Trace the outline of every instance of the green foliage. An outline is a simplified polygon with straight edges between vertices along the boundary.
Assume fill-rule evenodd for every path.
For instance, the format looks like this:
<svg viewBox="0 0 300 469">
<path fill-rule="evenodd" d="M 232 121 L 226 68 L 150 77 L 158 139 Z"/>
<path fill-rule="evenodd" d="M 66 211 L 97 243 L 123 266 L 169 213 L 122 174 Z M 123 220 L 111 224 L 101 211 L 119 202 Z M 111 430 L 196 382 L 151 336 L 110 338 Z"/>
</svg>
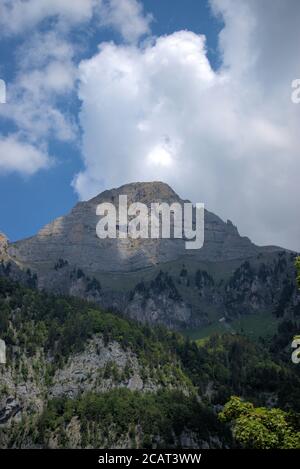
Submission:
<svg viewBox="0 0 300 469">
<path fill-rule="evenodd" d="M 169 298 L 175 301 L 181 301 L 182 298 L 177 288 L 171 275 L 166 272 L 160 271 L 158 275 L 150 282 L 150 285 L 147 285 L 142 281 L 139 283 L 137 285 L 130 295 L 131 300 L 134 296 L 136 292 L 137 292 L 143 295 L 145 302 L 150 296 L 151 292 L 156 295 L 163 293 L 167 294 Z"/>
<path fill-rule="evenodd" d="M 183 364 L 183 368 L 193 382 L 198 388 L 200 393 L 205 391 L 208 382 L 214 382 L 215 391 L 212 395 L 211 399 L 214 404 L 224 404 L 233 393 L 252 400 L 257 404 L 264 404 L 264 395 L 275 392 L 278 397 L 280 406 L 289 406 L 300 411 L 300 398 L 299 393 L 300 379 L 290 359 L 290 350 L 289 354 L 289 362 L 274 361 L 266 346 L 254 342 L 243 336 L 227 334 L 221 335 L 216 335 L 211 336 L 200 348 L 192 341 L 186 340 L 177 350 Z"/>
<path fill-rule="evenodd" d="M 284 314 L 286 308 L 289 303 L 292 296 L 295 288 L 294 284 L 294 280 L 293 282 L 287 279 L 283 282 L 283 287 L 277 304 L 274 312 L 277 317 L 282 317 Z"/>
<path fill-rule="evenodd" d="M 99 281 L 93 277 L 94 278 L 90 279 L 88 277 L 87 281 L 86 292 L 95 291 L 100 292 L 101 290 L 101 285 Z"/>
<path fill-rule="evenodd" d="M 296 262 L 295 260 L 295 264 L 297 271 L 297 283 L 299 290 L 300 288 L 300 257 L 297 257 Z M 294 336 L 294 340 L 300 338 L 299 334 L 298 334 Z"/>
<path fill-rule="evenodd" d="M 55 264 L 54 268 L 57 272 L 60 269 L 62 269 L 67 266 L 68 266 L 68 261 L 61 258 L 59 258 L 57 263 Z"/>
<path fill-rule="evenodd" d="M 287 342 L 272 342 L 270 351 L 268 342 L 254 342 L 242 335 L 234 334 L 213 335 L 201 346 L 163 327 L 150 327 L 106 311 L 91 303 L 75 298 L 59 297 L 22 286 L 4 277 L 0 277 L 0 335 L 7 343 L 8 359 L 14 346 L 19 347 L 24 356 L 18 366 L 20 374 L 25 381 L 30 378 L 26 358 L 34 356 L 40 348 L 53 359 L 43 374 L 47 386 L 51 385 L 56 369 L 61 367 L 70 355 L 83 350 L 87 341 L 96 334 L 100 335 L 106 344 L 116 340 L 124 350 L 130 350 L 136 354 L 142 372 L 141 379 L 155 378 L 163 390 L 156 394 L 131 393 L 125 389 L 117 389 L 98 396 L 94 394 L 83 395 L 72 401 L 66 399 L 50 401 L 40 419 L 38 431 L 32 430 L 46 444 L 49 432 L 60 431 L 60 446 L 67 445 L 66 426 L 75 414 L 80 420 L 83 446 L 96 446 L 107 444 L 110 425 L 114 435 L 128 432 L 132 441 L 136 441 L 135 428 L 142 424 L 144 435 L 143 447 L 152 447 L 158 434 L 163 435 L 163 444 L 167 445 L 174 440 L 174 433 L 186 428 L 206 437 L 207 428 L 215 428 L 216 422 L 209 410 L 210 404 L 225 404 L 232 394 L 238 395 L 250 401 L 257 406 L 265 406 L 270 393 L 276 397 L 284 415 L 284 420 L 289 426 L 293 426 L 285 412 L 286 408 L 300 411 L 300 378 L 299 367 L 295 367 L 290 361 L 290 337 L 297 333 L 297 323 L 283 321 L 277 339 Z M 115 385 L 130 378 L 132 372 L 129 362 L 122 371 L 111 361 L 98 377 L 111 379 Z M 262 427 L 257 428 L 257 420 L 254 416 L 251 422 L 257 433 L 261 432 L 264 445 L 294 445 L 293 435 L 280 436 L 276 441 L 266 436 Z M 164 288 L 176 295 L 172 278 L 160 274 L 153 282 L 151 288 L 157 292 Z M 249 427 L 249 435 L 240 436 L 239 442 L 247 447 L 246 437 L 254 445 Z M 189 396 L 169 391 L 170 388 L 190 389 Z M 287 360 L 277 351 L 289 345 Z M 267 426 L 265 413 L 258 411 L 261 418 L 259 425 Z M 201 406 L 195 397 L 197 392 L 207 407 Z M 243 274 L 250 275 L 247 263 L 243 268 Z M 238 428 L 237 435 L 242 432 L 242 424 Z M 102 442 L 98 442 L 98 434 L 102 435 Z M 278 412 L 273 412 L 277 417 L 280 421 Z M 141 291 L 145 288 L 141 283 Z"/>
<path fill-rule="evenodd" d="M 297 283 L 300 290 L 300 257 L 297 257 L 295 264 L 296 265 L 297 273 Z"/>
<path fill-rule="evenodd" d="M 233 433 L 236 440 L 245 448 L 266 449 L 290 449 L 294 448 L 300 449 L 300 432 L 295 429 L 291 424 L 289 415 L 280 409 L 268 409 L 263 407 L 255 408 L 251 402 L 243 402 L 239 397 L 231 397 L 230 401 L 226 404 L 223 410 L 219 415 L 220 420 L 225 423 L 231 423 L 233 427 Z"/>
<path fill-rule="evenodd" d="M 81 427 L 82 440 L 85 446 L 95 444 L 94 438 L 95 434 L 100 436 L 99 444 L 113 445 L 119 435 L 130 434 L 131 439 L 135 440 L 137 433 L 143 435 L 143 440 L 139 443 L 143 447 L 155 447 L 158 443 L 160 447 L 167 447 L 164 445 L 180 445 L 179 437 L 185 431 L 195 432 L 199 439 L 207 439 L 212 435 L 221 435 L 224 441 L 230 442 L 230 434 L 218 420 L 214 413 L 206 408 L 194 397 L 189 397 L 177 391 L 160 391 L 156 393 L 140 393 L 120 388 L 99 395 L 90 393 L 73 400 L 64 398 L 51 400 L 39 419 L 38 426 L 39 442 L 46 446 L 49 430 L 54 431 L 61 427 L 65 428 L 74 416 L 78 417 Z"/>
<path fill-rule="evenodd" d="M 214 281 L 212 277 L 205 271 L 199 270 L 197 270 L 195 276 L 195 284 L 199 289 L 205 287 L 211 287 L 214 285 Z"/>
<path fill-rule="evenodd" d="M 162 327 L 150 327 L 102 310 L 97 306 L 75 298 L 58 297 L 24 287 L 0 276 L 0 335 L 7 342 L 9 355 L 13 345 L 19 346 L 27 355 L 33 356 L 40 347 L 47 353 L 54 357 L 53 368 L 60 367 L 71 354 L 82 351 L 87 341 L 96 334 L 100 334 L 106 344 L 116 340 L 125 350 L 129 349 L 135 353 L 143 370 L 158 370 L 161 375 L 160 380 L 163 386 L 170 385 L 171 376 L 188 386 L 194 385 L 200 394 L 205 393 L 209 382 L 213 382 L 215 390 L 211 398 L 213 403 L 225 403 L 231 394 L 237 394 L 250 399 L 261 405 L 257 396 L 270 392 L 277 392 L 280 406 L 288 405 L 296 409 L 300 409 L 300 398 L 299 394 L 300 380 L 296 370 L 291 368 L 291 363 L 281 363 L 281 359 L 274 362 L 266 347 L 239 335 L 214 335 L 201 347 L 191 340 L 185 340 L 180 334 L 169 331 Z M 112 377 L 115 381 L 119 380 L 118 371 L 111 369 Z M 47 375 L 47 380 L 51 380 L 52 369 Z M 290 342 L 290 328 L 286 335 Z"/>
<path fill-rule="evenodd" d="M 164 345 L 160 340 L 161 336 L 166 338 L 171 334 L 158 328 L 156 330 L 102 310 L 98 307 L 79 299 L 73 298 L 59 297 L 27 288 L 0 276 L 0 335 L 10 345 L 18 345 L 25 349 L 29 355 L 34 355 L 38 348 L 43 347 L 48 352 L 55 356 L 56 363 L 67 359 L 70 354 L 81 351 L 88 340 L 95 334 L 101 334 L 106 344 L 115 339 L 124 349 L 130 348 L 142 359 L 154 366 L 160 364 L 162 365 L 170 360 L 169 351 L 164 349 Z"/>
</svg>

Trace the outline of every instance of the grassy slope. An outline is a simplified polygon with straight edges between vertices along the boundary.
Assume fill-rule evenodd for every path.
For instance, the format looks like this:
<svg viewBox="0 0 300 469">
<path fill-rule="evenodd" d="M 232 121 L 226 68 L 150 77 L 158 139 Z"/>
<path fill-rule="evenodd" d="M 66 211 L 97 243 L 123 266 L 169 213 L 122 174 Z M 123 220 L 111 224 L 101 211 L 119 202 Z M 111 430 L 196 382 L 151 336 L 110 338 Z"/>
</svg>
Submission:
<svg viewBox="0 0 300 469">
<path fill-rule="evenodd" d="M 276 332 L 278 325 L 280 321 L 271 313 L 267 312 L 268 313 L 246 315 L 234 320 L 230 323 L 226 322 L 214 321 L 209 326 L 192 329 L 188 329 L 184 334 L 192 340 L 202 340 L 207 338 L 213 334 L 218 333 L 223 334 L 228 332 L 233 334 L 242 333 L 254 340 L 260 337 L 266 338 L 273 336 Z"/>
</svg>

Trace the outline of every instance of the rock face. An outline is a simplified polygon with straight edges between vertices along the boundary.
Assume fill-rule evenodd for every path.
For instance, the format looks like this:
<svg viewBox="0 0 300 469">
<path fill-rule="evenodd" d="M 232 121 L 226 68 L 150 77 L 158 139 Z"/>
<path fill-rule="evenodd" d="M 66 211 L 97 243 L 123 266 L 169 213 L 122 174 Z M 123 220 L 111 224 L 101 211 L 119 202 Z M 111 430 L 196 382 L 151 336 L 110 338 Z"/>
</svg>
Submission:
<svg viewBox="0 0 300 469">
<path fill-rule="evenodd" d="M 125 311 L 128 316 L 141 322 L 148 322 L 153 324 L 162 323 L 171 328 L 178 328 L 183 327 L 191 321 L 192 315 L 192 307 L 184 302 L 171 276 L 166 273 L 160 272 L 156 278 L 147 287 L 143 282 L 138 284 L 132 293 Z"/>
<path fill-rule="evenodd" d="M 55 265 L 59 259 L 65 259 L 70 265 L 79 266 L 85 273 L 96 274 L 100 272 L 131 272 L 165 262 L 173 261 L 183 256 L 189 255 L 201 260 L 225 260 L 251 256 L 260 250 L 247 238 L 239 236 L 237 229 L 231 222 L 225 223 L 217 216 L 207 211 L 205 213 L 205 242 L 203 248 L 197 252 L 186 251 L 184 239 L 142 239 L 134 240 L 130 238 L 124 239 L 99 239 L 96 234 L 96 226 L 100 217 L 96 215 L 96 208 L 100 203 L 109 202 L 118 205 L 119 195 L 127 195 L 129 204 L 140 201 L 150 207 L 150 203 L 161 202 L 184 204 L 184 202 L 168 185 L 158 182 L 129 184 L 116 189 L 106 191 L 86 202 L 79 202 L 69 214 L 59 218 L 43 228 L 36 236 L 9 245 L 8 251 L 11 258 L 15 260 L 18 264 L 27 266 L 41 274 Z"/>
<path fill-rule="evenodd" d="M 6 236 L 4 234 L 0 232 L 0 259 L 3 258 L 5 258 L 7 256 L 8 240 Z"/>
<path fill-rule="evenodd" d="M 100 219 L 96 212 L 97 206 L 102 203 L 112 203 L 118 208 L 119 196 L 126 195 L 128 203 L 141 202 L 150 209 L 151 203 L 178 203 L 182 205 L 187 201 L 182 199 L 166 184 L 160 182 L 128 184 L 119 188 L 105 191 L 89 201 L 78 203 L 68 215 L 60 217 L 40 230 L 36 236 L 10 244 L 4 235 L 0 235 L 0 257 L 4 262 L 0 268 L 14 278 L 21 278 L 17 271 L 23 272 L 22 281 L 56 293 L 72 295 L 96 302 L 106 308 L 115 308 L 142 322 L 161 323 L 173 328 L 206 324 L 211 313 L 220 317 L 234 309 L 239 313 L 240 309 L 251 312 L 273 308 L 272 302 L 277 301 L 283 279 L 274 295 L 265 295 L 267 278 L 273 275 L 273 257 L 285 251 L 281 248 L 256 246 L 246 237 L 241 237 L 231 221 L 224 222 L 210 211 L 205 210 L 205 236 L 203 248 L 196 250 L 185 250 L 185 239 L 134 239 L 130 238 L 100 239 L 96 234 L 96 226 Z M 229 283 L 235 271 L 248 259 L 266 265 L 269 273 L 266 277 L 263 273 L 257 281 L 253 277 L 251 285 L 246 275 L 236 287 L 236 279 Z M 160 270 L 170 274 L 170 278 L 158 278 Z M 184 264 L 189 274 L 184 277 L 179 273 Z M 117 218 L 116 223 L 117 232 L 122 231 L 122 225 Z M 147 287 L 143 290 L 136 287 L 144 280 Z M 237 293 L 242 289 L 244 293 L 243 298 Z"/>
<path fill-rule="evenodd" d="M 104 392 L 116 387 L 126 387 L 133 391 L 156 391 L 160 386 L 158 379 L 141 377 L 145 372 L 140 365 L 137 356 L 129 350 L 123 350 L 117 342 L 112 342 L 108 345 L 104 344 L 102 337 L 98 336 L 89 341 L 86 346 L 84 351 L 73 356 L 71 356 L 65 366 L 57 371 L 53 379 L 53 383 L 48 392 L 50 397 L 66 396 L 70 398 L 74 398 L 84 392 L 92 391 L 95 392 Z"/>
<path fill-rule="evenodd" d="M 12 397 L 10 397 L 6 399 L 4 406 L 0 411 L 0 425 L 2 425 L 6 424 L 12 419 L 22 410 L 17 400 Z"/>
<path fill-rule="evenodd" d="M 127 388 L 132 391 L 151 392 L 157 392 L 160 388 L 178 389 L 187 395 L 195 390 L 192 383 L 186 379 L 181 381 L 174 378 L 174 370 L 177 364 L 176 359 L 171 367 L 165 370 L 165 383 L 161 377 L 161 370 L 159 366 L 150 368 L 140 361 L 136 354 L 128 348 L 124 349 L 116 340 L 106 343 L 101 335 L 95 335 L 85 345 L 84 349 L 80 353 L 72 354 L 62 366 L 57 366 L 55 373 L 49 382 L 47 375 L 47 369 L 53 365 L 53 357 L 41 349 L 30 358 L 20 346 L 13 349 L 10 362 L 6 365 L 0 365 L 0 449 L 4 443 L 1 437 L 1 427 L 5 428 L 20 420 L 23 415 L 40 414 L 45 404 L 46 398 L 51 399 L 64 396 L 71 399 L 88 392 L 99 393 L 108 391 L 114 388 Z"/>
</svg>

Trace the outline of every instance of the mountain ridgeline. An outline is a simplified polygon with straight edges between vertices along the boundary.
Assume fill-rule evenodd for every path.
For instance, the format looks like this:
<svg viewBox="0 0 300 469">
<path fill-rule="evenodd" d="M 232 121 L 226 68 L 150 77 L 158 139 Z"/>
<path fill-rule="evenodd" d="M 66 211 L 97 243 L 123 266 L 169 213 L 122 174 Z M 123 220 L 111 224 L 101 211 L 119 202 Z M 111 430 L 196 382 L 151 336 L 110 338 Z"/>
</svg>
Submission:
<svg viewBox="0 0 300 469">
<path fill-rule="evenodd" d="M 95 302 L 103 307 L 123 312 L 129 317 L 148 323 L 163 324 L 174 329 L 202 328 L 223 321 L 227 322 L 244 315 L 268 315 L 274 313 L 288 316 L 299 313 L 300 302 L 295 283 L 294 253 L 275 246 L 258 247 L 246 237 L 241 237 L 236 227 L 229 221 L 225 224 L 217 215 L 205 210 L 205 245 L 199 250 L 186 250 L 184 239 L 119 239 L 99 239 L 96 234 L 96 225 L 100 218 L 96 214 L 96 208 L 100 203 L 109 202 L 118 206 L 119 195 L 127 195 L 128 203 L 141 202 L 150 207 L 150 203 L 178 203 L 182 205 L 184 201 L 167 185 L 161 182 L 128 184 L 117 189 L 107 190 L 89 201 L 78 203 L 68 215 L 60 217 L 39 231 L 38 235 L 11 244 L 4 236 L 0 236 L 0 258 L 2 262 L 2 270 L 9 271 L 12 278 L 21 279 L 29 275 L 39 288 L 58 294 L 75 296 Z"/>
</svg>

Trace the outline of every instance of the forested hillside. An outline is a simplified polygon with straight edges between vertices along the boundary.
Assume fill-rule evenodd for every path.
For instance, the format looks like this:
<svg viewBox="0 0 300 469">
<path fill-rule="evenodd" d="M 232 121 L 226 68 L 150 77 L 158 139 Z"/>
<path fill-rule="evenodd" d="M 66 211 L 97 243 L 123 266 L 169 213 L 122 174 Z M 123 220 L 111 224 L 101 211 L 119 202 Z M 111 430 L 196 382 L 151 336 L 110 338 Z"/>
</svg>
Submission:
<svg viewBox="0 0 300 469">
<path fill-rule="evenodd" d="M 0 435 L 2 447 L 160 447 L 231 447 L 240 444 L 231 437 L 230 428 L 218 418 L 218 413 L 233 394 L 261 406 L 275 406 L 293 413 L 295 423 L 300 409 L 299 387 L 300 377 L 298 368 L 291 362 L 290 340 L 297 327 L 295 322 L 283 323 L 273 340 L 251 341 L 243 335 L 232 334 L 214 335 L 200 344 L 162 327 L 152 327 L 130 320 L 118 314 L 104 311 L 95 305 L 75 298 L 59 297 L 24 286 L 5 277 L 0 277 L 0 336 L 7 344 L 7 365 L 0 365 Z"/>
</svg>

